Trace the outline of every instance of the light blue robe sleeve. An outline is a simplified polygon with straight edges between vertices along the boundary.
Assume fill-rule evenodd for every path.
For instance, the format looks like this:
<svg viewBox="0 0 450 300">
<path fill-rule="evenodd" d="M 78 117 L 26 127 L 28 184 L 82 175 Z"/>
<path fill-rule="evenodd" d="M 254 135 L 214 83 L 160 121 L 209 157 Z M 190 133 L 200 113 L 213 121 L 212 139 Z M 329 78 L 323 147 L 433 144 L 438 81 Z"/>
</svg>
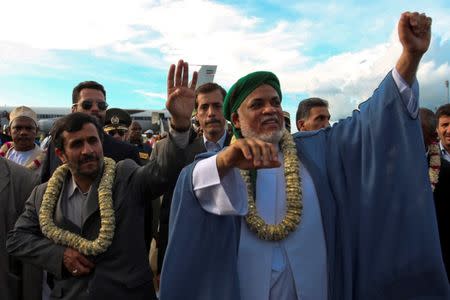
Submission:
<svg viewBox="0 0 450 300">
<path fill-rule="evenodd" d="M 342 268 L 344 288 L 352 293 L 355 299 L 408 299 L 416 297 L 422 299 L 447 299 L 449 291 L 441 256 L 431 189 L 427 173 L 427 163 L 424 156 L 422 132 L 416 111 L 418 104 L 414 94 L 417 83 L 409 90 L 404 88 L 401 94 L 392 74 L 389 73 L 370 99 L 361 104 L 358 111 L 354 111 L 351 117 L 339 122 L 327 130 L 326 151 L 327 172 L 330 187 L 336 202 L 337 210 L 337 239 L 342 240 L 341 253 L 337 258 Z"/>
<path fill-rule="evenodd" d="M 237 261 L 240 227 L 240 218 L 233 216 L 221 216 L 209 213 L 201 207 L 193 189 L 192 177 L 193 169 L 198 161 L 196 161 L 182 170 L 175 188 L 170 214 L 169 233 L 169 241 L 163 265 L 161 276 L 160 299 L 180 300 L 189 299 L 212 299 L 217 300 L 240 299 L 239 292 L 239 283 L 237 273 Z M 208 157 L 212 153 L 203 153 L 201 157 Z"/>
</svg>

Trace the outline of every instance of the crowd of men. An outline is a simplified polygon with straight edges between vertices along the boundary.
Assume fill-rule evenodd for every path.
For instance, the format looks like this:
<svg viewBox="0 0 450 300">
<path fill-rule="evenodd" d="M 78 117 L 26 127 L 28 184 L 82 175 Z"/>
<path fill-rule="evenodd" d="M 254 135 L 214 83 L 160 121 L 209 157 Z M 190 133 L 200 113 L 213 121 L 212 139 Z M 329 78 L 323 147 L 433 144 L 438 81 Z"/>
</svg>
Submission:
<svg viewBox="0 0 450 300">
<path fill-rule="evenodd" d="M 404 13 L 399 19 L 398 32 L 403 51 L 395 66 L 371 97 L 350 117 L 331 126 L 328 101 L 316 97 L 299 101 L 295 122 L 298 133 L 290 135 L 290 115 L 282 110 L 282 89 L 276 74 L 264 71 L 253 72 L 241 78 L 227 91 L 216 82 L 197 86 L 197 72 L 189 78 L 189 64 L 181 60 L 168 70 L 166 107 L 171 114 L 169 134 L 156 142 L 151 131 L 146 131 L 150 142 L 144 142 L 142 126 L 121 108 L 108 108 L 105 87 L 94 81 L 84 81 L 73 88 L 72 113 L 57 120 L 50 133 L 49 143 L 43 149 L 36 144 L 38 125 L 36 113 L 27 106 L 16 107 L 8 116 L 8 133 L 1 136 L 0 161 L 1 222 L 0 233 L 0 299 L 157 299 L 244 299 L 450 299 L 449 273 L 450 263 L 450 103 L 439 107 L 436 112 L 419 107 L 416 74 L 420 60 L 429 47 L 432 20 L 424 14 Z M 157 265 L 152 272 L 149 261 L 151 239 L 156 239 Z"/>
</svg>

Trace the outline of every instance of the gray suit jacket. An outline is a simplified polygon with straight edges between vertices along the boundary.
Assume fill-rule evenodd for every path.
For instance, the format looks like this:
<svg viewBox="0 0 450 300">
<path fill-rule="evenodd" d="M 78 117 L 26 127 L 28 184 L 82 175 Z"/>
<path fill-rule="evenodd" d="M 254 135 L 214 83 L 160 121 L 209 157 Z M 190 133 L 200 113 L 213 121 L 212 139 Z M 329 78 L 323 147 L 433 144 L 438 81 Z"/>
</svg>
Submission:
<svg viewBox="0 0 450 300">
<path fill-rule="evenodd" d="M 63 254 L 65 247 L 56 244 L 42 235 L 39 225 L 38 213 L 47 184 L 42 184 L 35 189 L 26 204 L 26 210 L 20 217 L 14 229 L 10 234 L 7 243 L 7 249 L 11 254 L 31 263 L 41 266 L 55 277 L 55 286 L 52 292 L 52 299 L 154 299 L 154 292 L 152 282 L 152 276 L 149 266 L 148 256 L 143 238 L 144 234 L 144 200 L 153 199 L 164 192 L 168 185 L 179 173 L 184 163 L 183 151 L 177 148 L 173 143 L 169 143 L 167 150 L 159 155 L 157 159 L 143 167 L 139 167 L 131 160 L 125 160 L 118 163 L 116 169 L 116 176 L 113 188 L 113 198 L 115 211 L 116 227 L 113 242 L 105 253 L 88 258 L 95 263 L 95 268 L 89 275 L 82 277 L 74 277 L 68 273 L 63 264 Z M 81 228 L 77 227 L 62 214 L 60 202 L 58 202 L 55 213 L 55 223 L 64 229 L 75 232 L 88 239 L 92 240 L 97 237 L 100 226 L 97 189 L 99 182 L 99 177 L 94 184 L 86 202 L 83 213 L 85 217 Z"/>
<path fill-rule="evenodd" d="M 4 158 L 0 156 L 0 259 L 0 299 L 28 300 L 41 299 L 42 275 L 42 270 L 32 265 L 24 263 L 8 255 L 5 245 L 8 231 L 14 228 L 14 224 L 19 216 L 23 211 L 25 202 L 34 188 L 39 182 L 39 178 L 34 172 Z"/>
</svg>

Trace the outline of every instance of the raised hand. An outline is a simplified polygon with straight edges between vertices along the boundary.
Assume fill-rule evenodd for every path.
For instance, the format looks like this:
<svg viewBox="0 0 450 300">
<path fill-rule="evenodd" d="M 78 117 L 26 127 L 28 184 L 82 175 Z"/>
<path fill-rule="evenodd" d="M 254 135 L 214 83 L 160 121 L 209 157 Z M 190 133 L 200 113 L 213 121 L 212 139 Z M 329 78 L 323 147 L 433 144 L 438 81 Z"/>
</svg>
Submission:
<svg viewBox="0 0 450 300">
<path fill-rule="evenodd" d="M 431 27 L 432 19 L 424 14 L 406 12 L 401 15 L 399 22 L 398 29 L 399 38 L 405 50 L 414 53 L 422 54 L 426 52 L 430 44 L 431 36 Z"/>
<path fill-rule="evenodd" d="M 406 82 L 411 85 L 414 81 L 419 63 L 424 53 L 427 51 L 430 44 L 431 36 L 431 24 L 432 20 L 424 14 L 406 12 L 401 15 L 398 26 L 398 32 L 400 41 L 403 47 L 403 51 L 396 65 L 396 68 L 399 73 Z"/>
<path fill-rule="evenodd" d="M 249 169 L 272 168 L 278 167 L 281 165 L 278 159 L 278 152 L 274 144 L 265 142 L 258 139 L 248 138 L 239 139 L 217 155 L 216 162 L 219 174 L 221 177 L 225 175 L 229 169 L 236 167 L 242 169 Z"/>
<path fill-rule="evenodd" d="M 184 131 L 190 128 L 192 114 L 195 104 L 195 90 L 198 76 L 197 72 L 194 72 L 190 86 L 188 86 L 189 82 L 189 70 L 188 63 L 181 60 L 179 60 L 177 66 L 173 64 L 170 67 L 167 80 L 167 99 L 166 106 L 172 117 L 171 121 L 173 128 L 179 131 Z"/>
</svg>

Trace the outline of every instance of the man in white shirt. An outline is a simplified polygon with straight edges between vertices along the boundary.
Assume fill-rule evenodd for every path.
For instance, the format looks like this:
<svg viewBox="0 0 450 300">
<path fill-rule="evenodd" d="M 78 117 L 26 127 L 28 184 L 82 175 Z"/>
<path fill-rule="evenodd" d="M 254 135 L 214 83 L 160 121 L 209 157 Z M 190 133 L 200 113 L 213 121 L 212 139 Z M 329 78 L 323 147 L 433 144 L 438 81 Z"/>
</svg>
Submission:
<svg viewBox="0 0 450 300">
<path fill-rule="evenodd" d="M 37 173 L 41 170 L 42 161 L 45 156 L 45 152 L 41 150 L 39 146 L 35 142 L 38 130 L 37 119 L 36 113 L 28 107 L 24 106 L 20 106 L 15 108 L 10 114 L 10 121 L 9 123 L 11 136 L 13 141 L 5 143 L 0 150 L 0 154 L 8 159 L 28 168 L 35 171 Z"/>
</svg>

